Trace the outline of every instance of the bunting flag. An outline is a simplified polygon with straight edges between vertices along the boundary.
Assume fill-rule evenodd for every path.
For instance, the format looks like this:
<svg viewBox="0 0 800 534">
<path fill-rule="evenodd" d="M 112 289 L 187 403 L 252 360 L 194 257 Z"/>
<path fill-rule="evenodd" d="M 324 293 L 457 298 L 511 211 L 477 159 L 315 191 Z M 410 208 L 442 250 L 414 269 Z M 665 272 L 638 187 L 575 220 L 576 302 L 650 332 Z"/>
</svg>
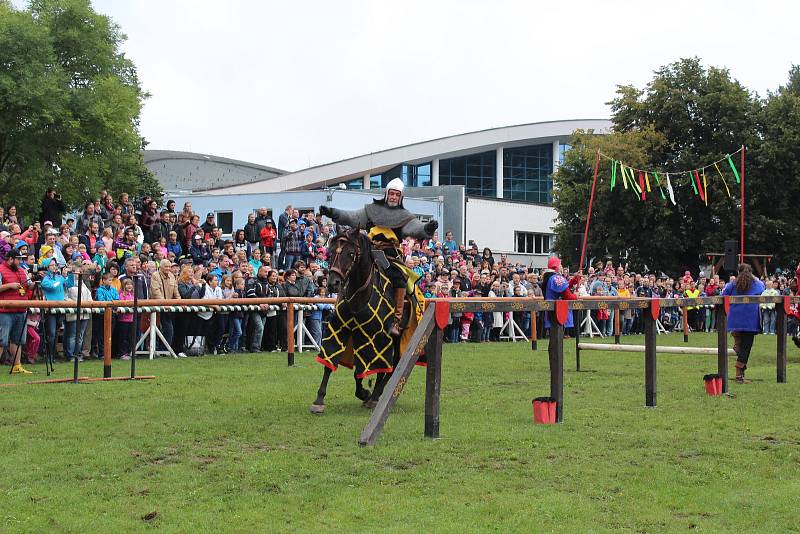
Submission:
<svg viewBox="0 0 800 534">
<path fill-rule="evenodd" d="M 707 185 L 706 174 L 704 170 L 702 176 L 703 177 L 703 181 L 704 197 L 705 205 L 708 206 L 708 190 Z"/>
<path fill-rule="evenodd" d="M 727 155 L 727 160 L 735 176 L 736 182 L 738 185 L 740 182 L 740 177 L 735 165 L 734 164 L 732 160 L 730 154 L 728 157 Z"/>
<path fill-rule="evenodd" d="M 610 185 L 611 192 L 614 189 L 616 181 L 616 176 L 617 162 L 616 160 L 612 160 L 611 182 L 611 187 Z"/>
<path fill-rule="evenodd" d="M 661 184 L 660 177 L 659 177 L 657 172 L 655 170 L 653 173 L 657 184 L 659 188 L 660 195 L 663 200 L 667 200 Z"/>
<path fill-rule="evenodd" d="M 666 173 L 667 189 L 669 194 L 670 200 L 673 205 L 677 205 L 674 197 L 674 192 L 670 179 L 669 173 Z"/>
<path fill-rule="evenodd" d="M 714 166 L 722 179 L 724 185 L 725 185 L 727 196 L 729 197 L 731 196 L 729 187 L 726 180 L 724 175 L 719 168 L 717 164 L 718 163 L 714 163 Z"/>
<path fill-rule="evenodd" d="M 699 174 L 697 170 L 694 170 L 694 174 L 697 182 L 697 188 L 699 189 L 699 193 L 701 200 L 701 201 L 705 202 L 705 196 Z"/>
<path fill-rule="evenodd" d="M 612 158 L 598 151 L 598 157 L 602 157 L 611 161 L 610 169 L 610 190 L 613 191 L 617 185 L 618 176 L 621 176 L 623 188 L 628 191 L 629 187 L 639 201 L 646 201 L 648 193 L 652 193 L 657 186 L 659 195 L 664 202 L 668 198 L 672 204 L 676 206 L 675 187 L 685 187 L 683 178 L 685 174 L 694 194 L 707 206 L 709 205 L 709 180 L 714 186 L 714 177 L 708 175 L 708 169 L 713 167 L 722 180 L 727 196 L 731 198 L 731 191 L 725 175 L 718 164 L 727 161 L 736 179 L 736 183 L 742 183 L 740 171 L 733 162 L 733 156 L 741 153 L 742 159 L 742 174 L 744 167 L 744 145 L 740 149 L 717 160 L 691 170 L 684 170 L 676 172 L 661 172 L 654 170 L 641 169 L 627 165 L 623 161 Z M 651 174 L 656 184 L 651 184 Z M 681 179 L 673 185 L 673 179 Z"/>
<path fill-rule="evenodd" d="M 624 189 L 627 190 L 628 188 L 627 177 L 624 164 L 620 164 L 623 181 Z"/>
<path fill-rule="evenodd" d="M 640 188 L 641 200 L 644 201 L 646 200 L 646 193 L 644 189 L 645 187 L 644 175 L 643 175 L 642 171 L 639 171 L 638 176 L 639 184 Z"/>
</svg>

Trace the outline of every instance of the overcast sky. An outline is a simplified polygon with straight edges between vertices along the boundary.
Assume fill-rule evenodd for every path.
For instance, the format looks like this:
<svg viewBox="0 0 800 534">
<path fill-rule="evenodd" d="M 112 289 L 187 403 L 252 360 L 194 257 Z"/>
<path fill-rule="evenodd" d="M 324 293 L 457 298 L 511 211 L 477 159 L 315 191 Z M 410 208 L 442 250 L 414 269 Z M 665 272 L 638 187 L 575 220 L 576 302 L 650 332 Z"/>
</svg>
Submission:
<svg viewBox="0 0 800 534">
<path fill-rule="evenodd" d="M 689 1 L 650 2 L 596 1 L 320 1 L 94 0 L 95 9 L 112 17 L 129 37 L 123 49 L 135 61 L 143 87 L 152 94 L 143 111 L 141 127 L 152 148 L 202 152 L 293 170 L 419 141 L 493 127 L 550 120 L 609 117 L 607 102 L 613 97 L 616 84 L 645 85 L 656 68 L 683 57 L 698 56 L 708 65 L 729 67 L 734 77 L 761 95 L 785 82 L 792 62 L 800 63 L 796 25 L 800 17 L 799 2 Z"/>
</svg>

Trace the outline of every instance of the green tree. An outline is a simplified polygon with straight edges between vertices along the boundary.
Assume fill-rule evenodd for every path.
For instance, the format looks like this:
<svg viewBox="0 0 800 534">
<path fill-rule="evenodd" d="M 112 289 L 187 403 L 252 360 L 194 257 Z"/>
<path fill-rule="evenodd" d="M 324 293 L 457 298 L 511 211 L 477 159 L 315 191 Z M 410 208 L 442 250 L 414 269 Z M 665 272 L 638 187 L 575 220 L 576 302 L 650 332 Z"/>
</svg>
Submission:
<svg viewBox="0 0 800 534">
<path fill-rule="evenodd" d="M 702 67 L 698 58 L 682 60 L 659 69 L 644 90 L 629 86 L 617 87 L 617 97 L 611 102 L 613 127 L 611 135 L 591 136 L 579 131 L 574 140 L 575 147 L 555 176 L 555 206 L 558 212 L 556 228 L 556 249 L 563 254 L 574 254 L 576 232 L 584 231 L 596 149 L 633 167 L 663 171 L 689 170 L 720 159 L 743 144 L 747 146 L 746 187 L 746 253 L 774 253 L 778 262 L 789 263 L 797 256 L 798 228 L 794 214 L 800 198 L 795 170 L 798 159 L 797 137 L 800 132 L 797 89 L 800 85 L 798 70 L 793 68 L 790 83 L 763 101 L 732 78 L 726 69 Z M 694 192 L 685 174 L 673 178 L 676 206 L 663 199 L 656 188 L 644 203 L 618 185 L 612 193 L 609 189 L 610 162 L 602 159 L 589 236 L 589 256 L 628 260 L 635 268 L 650 267 L 673 273 L 707 263 L 705 252 L 721 251 L 724 239 L 739 239 L 740 194 L 728 164 L 721 165 L 732 193 L 729 198 L 715 168 L 707 169 L 709 199 L 707 207 Z M 777 204 L 774 197 L 782 191 L 787 194 Z"/>
<path fill-rule="evenodd" d="M 141 153 L 145 143 L 138 131 L 141 106 L 147 95 L 142 91 L 133 63 L 118 50 L 125 37 L 110 19 L 93 11 L 88 0 L 32 0 L 27 10 L 16 10 L 7 2 L 0 0 L 0 203 L 16 202 L 27 214 L 37 215 L 39 200 L 48 186 L 56 186 L 69 207 L 78 207 L 104 187 L 114 194 L 125 193 L 161 195 L 160 187 L 144 165 Z"/>
</svg>

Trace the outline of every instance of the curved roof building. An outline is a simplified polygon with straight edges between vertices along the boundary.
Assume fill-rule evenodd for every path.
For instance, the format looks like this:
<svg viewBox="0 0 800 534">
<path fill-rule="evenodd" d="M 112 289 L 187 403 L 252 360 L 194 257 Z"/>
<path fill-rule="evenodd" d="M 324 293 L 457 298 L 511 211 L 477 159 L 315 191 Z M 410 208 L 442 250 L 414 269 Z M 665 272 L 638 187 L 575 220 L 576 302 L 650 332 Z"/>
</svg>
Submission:
<svg viewBox="0 0 800 534">
<path fill-rule="evenodd" d="M 406 197 L 414 200 L 414 212 L 422 219 L 434 217 L 440 222 L 440 237 L 451 230 L 456 241 L 510 254 L 535 266 L 544 266 L 552 244 L 552 229 L 556 215 L 552 206 L 553 174 L 568 149 L 573 131 L 580 129 L 602 134 L 610 130 L 612 122 L 602 119 L 581 119 L 534 123 L 495 128 L 445 137 L 378 151 L 293 172 L 209 156 L 173 153 L 171 158 L 149 158 L 148 167 L 154 170 L 165 189 L 185 189 L 196 193 L 175 200 L 191 201 L 195 207 L 224 216 L 229 229 L 241 228 L 254 208 L 265 206 L 274 214 L 280 213 L 287 203 L 311 208 L 324 203 L 339 207 L 353 208 L 369 201 L 368 189 L 381 189 L 393 178 L 400 177 L 407 186 Z M 162 151 L 146 151 L 145 160 L 152 153 Z M 333 196 L 340 189 L 350 190 Z M 199 183 L 193 179 L 198 172 Z"/>
<path fill-rule="evenodd" d="M 145 150 L 143 156 L 145 165 L 155 176 L 166 192 L 183 191 L 194 191 L 226 187 L 275 178 L 288 172 L 284 170 L 227 158 L 204 154 L 166 150 Z"/>
</svg>

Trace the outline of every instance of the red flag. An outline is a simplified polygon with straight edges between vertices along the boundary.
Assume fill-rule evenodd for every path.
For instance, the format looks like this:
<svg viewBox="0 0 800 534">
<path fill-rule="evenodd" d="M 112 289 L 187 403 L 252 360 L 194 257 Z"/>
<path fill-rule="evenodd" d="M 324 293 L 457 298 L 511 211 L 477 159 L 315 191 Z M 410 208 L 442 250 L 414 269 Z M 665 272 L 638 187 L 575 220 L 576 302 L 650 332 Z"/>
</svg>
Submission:
<svg viewBox="0 0 800 534">
<path fill-rule="evenodd" d="M 639 177 L 638 175 L 640 189 L 641 191 L 641 200 L 644 201 L 646 200 L 645 184 L 644 180 L 644 176 L 642 171 L 639 171 Z"/>
<path fill-rule="evenodd" d="M 559 324 L 563 325 L 567 322 L 569 310 L 568 305 L 568 301 L 564 300 L 557 300 L 555 303 L 556 319 Z"/>
<path fill-rule="evenodd" d="M 450 306 L 448 302 L 439 301 L 435 303 L 435 321 L 440 330 L 441 329 L 444 330 L 447 325 L 450 313 Z"/>
<path fill-rule="evenodd" d="M 705 193 L 697 170 L 694 171 L 694 172 L 697 184 L 697 188 L 702 201 L 705 202 Z"/>
</svg>

